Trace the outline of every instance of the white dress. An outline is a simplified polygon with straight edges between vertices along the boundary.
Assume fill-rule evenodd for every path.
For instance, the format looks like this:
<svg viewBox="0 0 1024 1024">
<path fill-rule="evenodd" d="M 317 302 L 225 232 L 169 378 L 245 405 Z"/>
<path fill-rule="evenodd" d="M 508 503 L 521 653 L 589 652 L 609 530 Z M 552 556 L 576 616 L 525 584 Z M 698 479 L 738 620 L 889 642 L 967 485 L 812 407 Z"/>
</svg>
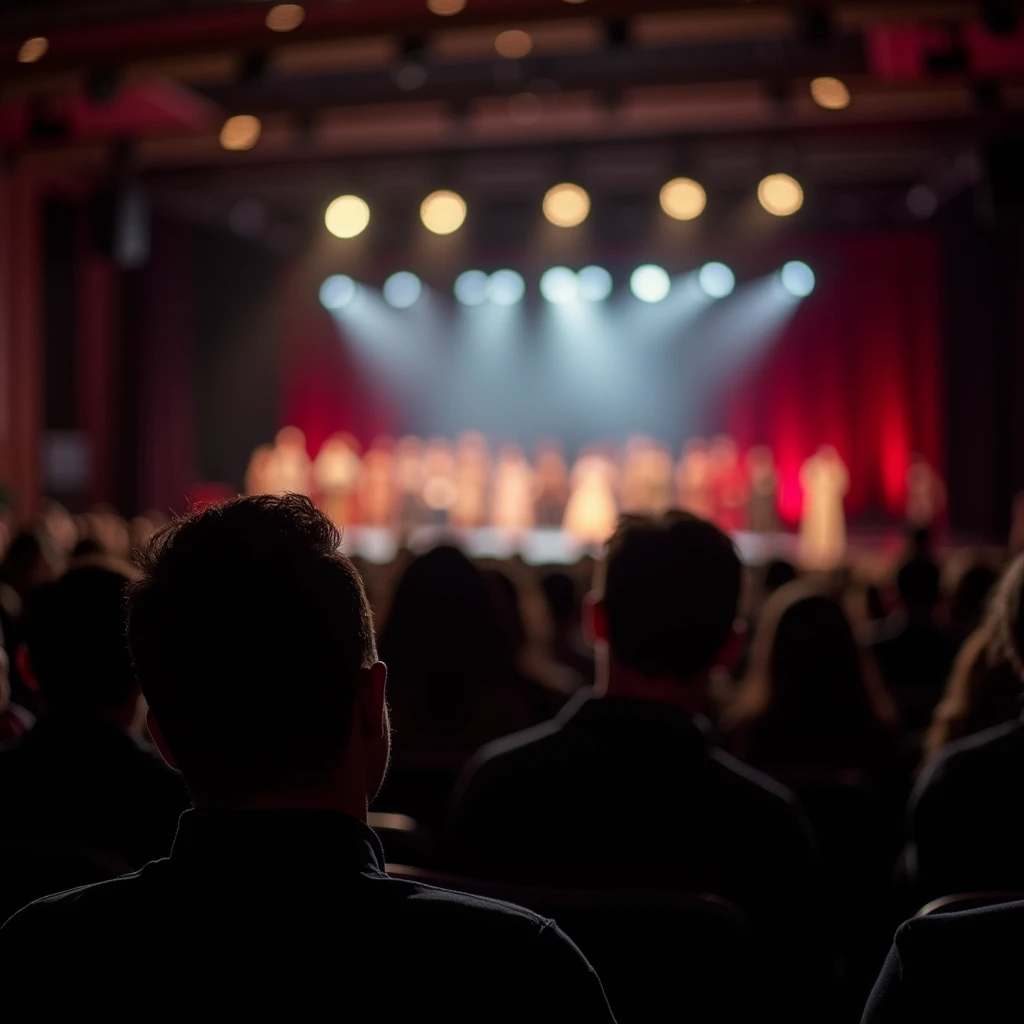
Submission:
<svg viewBox="0 0 1024 1024">
<path fill-rule="evenodd" d="M 582 541 L 597 544 L 605 542 L 615 530 L 618 512 L 614 491 L 615 467 L 610 461 L 598 454 L 588 454 L 578 459 L 572 471 L 571 490 L 563 521 L 564 528 Z"/>
<path fill-rule="evenodd" d="M 801 470 L 800 479 L 803 490 L 803 504 L 800 528 L 800 553 L 803 567 L 815 570 L 830 570 L 841 564 L 846 552 L 846 526 L 843 500 L 849 485 L 848 471 L 838 456 L 820 451 L 805 462 Z"/>
</svg>

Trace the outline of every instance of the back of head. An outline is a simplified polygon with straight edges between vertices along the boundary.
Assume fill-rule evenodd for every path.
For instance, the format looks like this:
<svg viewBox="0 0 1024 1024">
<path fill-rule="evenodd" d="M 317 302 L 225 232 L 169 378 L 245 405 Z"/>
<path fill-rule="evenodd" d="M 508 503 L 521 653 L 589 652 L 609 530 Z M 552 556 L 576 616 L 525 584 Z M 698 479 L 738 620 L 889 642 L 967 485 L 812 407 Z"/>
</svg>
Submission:
<svg viewBox="0 0 1024 1024">
<path fill-rule="evenodd" d="M 34 676 L 51 711 L 82 715 L 95 714 L 120 708 L 138 694 L 126 637 L 125 596 L 130 576 L 117 569 L 99 565 L 89 565 L 71 569 L 56 581 L 42 586 L 29 601 L 25 619 L 25 637 Z"/>
<path fill-rule="evenodd" d="M 541 581 L 541 586 L 552 618 L 555 623 L 561 625 L 572 621 L 576 611 L 576 597 L 575 586 L 572 579 L 567 573 L 560 571 L 553 571 L 544 575 Z"/>
<path fill-rule="evenodd" d="M 937 564 L 924 554 L 910 559 L 901 566 L 897 574 L 897 589 L 902 603 L 911 614 L 921 614 L 930 613 L 938 603 L 940 592 L 940 570 Z"/>
<path fill-rule="evenodd" d="M 782 587 L 798 578 L 798 573 L 795 566 L 786 559 L 776 558 L 769 561 L 765 566 L 763 584 L 763 590 L 766 595 L 770 595 Z"/>
<path fill-rule="evenodd" d="M 671 512 L 661 516 L 624 516 L 609 543 L 598 588 L 606 609 L 609 647 L 619 663 L 649 676 L 668 676 L 687 681 L 709 670 L 732 632 L 740 596 L 742 567 L 732 540 L 711 523 L 685 512 Z"/>
<path fill-rule="evenodd" d="M 339 550 L 339 532 L 307 497 L 293 495 L 238 498 L 197 511 L 164 527 L 152 538 L 140 558 L 141 577 L 129 593 L 129 638 L 139 681 L 166 742 L 196 798 L 224 800 L 322 780 L 340 762 L 349 736 L 359 672 L 376 660 L 372 620 L 358 572 Z"/>
</svg>

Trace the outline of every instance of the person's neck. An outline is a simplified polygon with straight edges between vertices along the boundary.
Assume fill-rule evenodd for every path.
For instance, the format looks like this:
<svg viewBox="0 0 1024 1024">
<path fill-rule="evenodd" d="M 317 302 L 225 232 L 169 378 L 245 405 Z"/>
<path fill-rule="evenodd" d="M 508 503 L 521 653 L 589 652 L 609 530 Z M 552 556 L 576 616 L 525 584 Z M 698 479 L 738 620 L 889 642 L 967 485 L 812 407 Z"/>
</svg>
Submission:
<svg viewBox="0 0 1024 1024">
<path fill-rule="evenodd" d="M 367 802 L 365 792 L 336 778 L 325 782 L 271 790 L 225 799 L 195 799 L 195 807 L 202 810 L 241 811 L 268 811 L 291 810 L 320 811 L 343 813 L 365 823 L 367 819 Z"/>
<path fill-rule="evenodd" d="M 596 695 L 603 697 L 616 697 L 655 702 L 667 704 L 691 716 L 698 714 L 704 709 L 704 697 L 707 686 L 706 674 L 685 681 L 671 675 L 649 676 L 629 666 L 622 665 L 609 653 L 599 659 L 594 688 Z"/>
</svg>

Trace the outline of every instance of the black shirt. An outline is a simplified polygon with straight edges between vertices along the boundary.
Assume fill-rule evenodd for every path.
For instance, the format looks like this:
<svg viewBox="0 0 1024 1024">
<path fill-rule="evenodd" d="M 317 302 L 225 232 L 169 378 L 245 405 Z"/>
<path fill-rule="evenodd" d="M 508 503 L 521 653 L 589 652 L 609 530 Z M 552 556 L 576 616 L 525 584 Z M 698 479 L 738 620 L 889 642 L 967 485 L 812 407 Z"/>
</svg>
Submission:
<svg viewBox="0 0 1024 1024">
<path fill-rule="evenodd" d="M 142 1009 L 124 1004 L 137 994 L 160 1015 L 228 1010 L 233 1016 L 287 1012 L 287 1018 L 371 1021 L 613 1021 L 599 980 L 580 952 L 553 922 L 509 904 L 390 878 L 383 870 L 383 853 L 375 834 L 362 823 L 340 813 L 309 811 L 190 811 L 183 814 L 170 857 L 150 863 L 135 874 L 39 900 L 12 917 L 0 932 L 0 963 L 37 1014 L 71 1002 L 77 1013 L 123 1005 L 125 1017 Z"/>
</svg>

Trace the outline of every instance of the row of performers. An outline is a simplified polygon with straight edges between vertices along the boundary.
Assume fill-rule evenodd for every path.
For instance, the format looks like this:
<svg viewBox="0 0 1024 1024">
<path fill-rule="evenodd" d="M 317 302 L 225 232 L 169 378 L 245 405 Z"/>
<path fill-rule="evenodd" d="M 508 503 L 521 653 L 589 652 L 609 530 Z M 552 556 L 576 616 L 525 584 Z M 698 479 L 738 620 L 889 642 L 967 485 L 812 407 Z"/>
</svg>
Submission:
<svg viewBox="0 0 1024 1024">
<path fill-rule="evenodd" d="M 584 450 L 570 467 L 556 442 L 541 442 L 531 460 L 518 444 L 504 444 L 492 455 L 485 437 L 477 432 L 465 432 L 453 443 L 439 436 L 425 441 L 415 436 L 376 440 L 364 453 L 351 435 L 334 434 L 311 460 L 303 433 L 297 427 L 284 427 L 273 444 L 260 447 L 252 455 L 246 479 L 247 493 L 299 492 L 314 496 L 338 524 L 407 528 L 427 524 L 446 524 L 462 528 L 493 527 L 520 532 L 535 527 L 563 527 L 584 541 L 598 543 L 610 536 L 619 512 L 658 513 L 677 506 L 718 523 L 724 530 L 776 530 L 777 475 L 771 450 L 759 445 L 742 455 L 729 436 L 689 441 L 677 462 L 668 447 L 644 435 L 630 438 L 618 459 L 611 447 L 595 446 Z"/>
</svg>

